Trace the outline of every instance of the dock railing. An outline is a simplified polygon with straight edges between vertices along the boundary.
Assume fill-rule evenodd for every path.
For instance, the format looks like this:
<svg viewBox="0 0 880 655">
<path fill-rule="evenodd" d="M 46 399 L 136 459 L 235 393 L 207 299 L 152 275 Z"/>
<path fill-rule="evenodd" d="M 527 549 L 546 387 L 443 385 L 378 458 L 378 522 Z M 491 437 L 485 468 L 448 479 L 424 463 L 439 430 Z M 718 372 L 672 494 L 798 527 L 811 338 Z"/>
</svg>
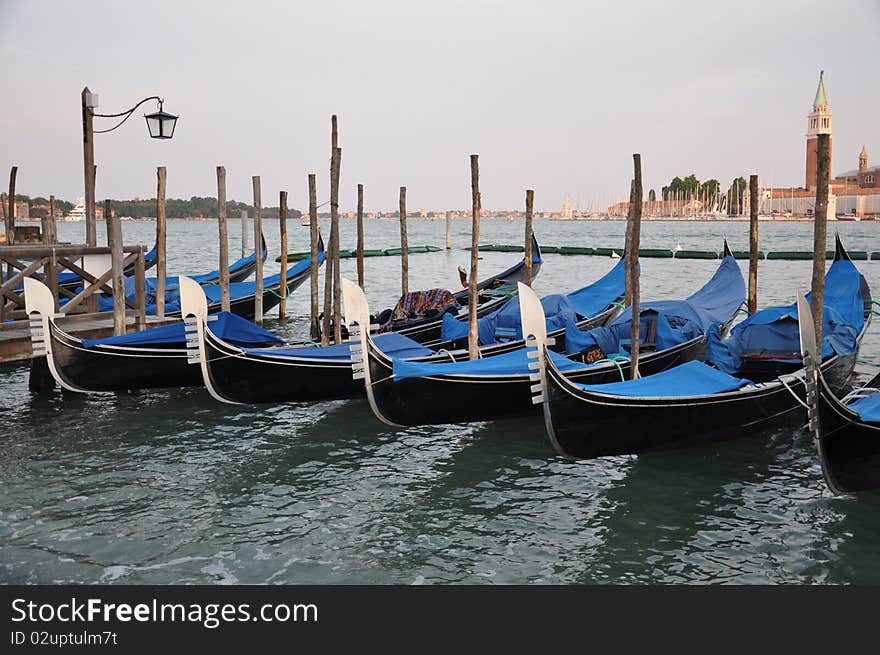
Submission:
<svg viewBox="0 0 880 655">
<path fill-rule="evenodd" d="M 111 264 L 114 253 L 110 247 L 91 247 L 83 245 L 2 245 L 0 249 L 0 268 L 4 273 L 0 287 L 0 330 L 17 329 L 28 325 L 23 286 L 25 277 L 37 278 L 49 287 L 54 297 L 56 314 L 78 320 L 114 318 L 114 332 L 120 334 L 125 332 L 126 317 L 134 316 L 136 329 L 142 329 L 145 323 L 145 275 L 144 246 L 121 246 L 121 270 L 134 270 L 135 300 L 125 297 L 125 288 L 117 289 L 111 283 L 113 268 Z M 98 295 L 102 293 L 112 296 L 117 292 L 123 294 L 125 311 L 120 315 L 113 311 L 98 311 Z M 63 272 L 73 273 L 78 277 L 72 281 L 58 282 Z M 96 274 L 95 270 L 103 270 L 106 263 L 106 271 Z"/>
</svg>

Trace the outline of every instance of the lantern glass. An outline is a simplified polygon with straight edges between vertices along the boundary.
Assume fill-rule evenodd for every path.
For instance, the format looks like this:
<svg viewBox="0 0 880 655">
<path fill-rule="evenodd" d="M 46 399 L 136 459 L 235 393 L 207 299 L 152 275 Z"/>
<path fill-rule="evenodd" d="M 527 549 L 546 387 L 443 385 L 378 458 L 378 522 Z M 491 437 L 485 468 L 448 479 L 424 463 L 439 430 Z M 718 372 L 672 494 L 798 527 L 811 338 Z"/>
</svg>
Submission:
<svg viewBox="0 0 880 655">
<path fill-rule="evenodd" d="M 171 139 L 175 130 L 178 117 L 161 110 L 152 114 L 145 115 L 148 128 L 151 137 L 158 139 Z"/>
</svg>

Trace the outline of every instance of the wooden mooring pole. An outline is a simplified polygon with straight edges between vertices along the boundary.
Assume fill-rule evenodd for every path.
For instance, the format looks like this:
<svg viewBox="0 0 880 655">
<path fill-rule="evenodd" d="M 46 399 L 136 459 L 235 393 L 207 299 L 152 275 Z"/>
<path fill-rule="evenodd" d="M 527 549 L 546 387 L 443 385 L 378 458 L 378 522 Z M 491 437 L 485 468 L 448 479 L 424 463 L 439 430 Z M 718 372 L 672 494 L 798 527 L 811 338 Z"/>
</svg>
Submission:
<svg viewBox="0 0 880 655">
<path fill-rule="evenodd" d="M 357 265 L 358 285 L 363 289 L 365 288 L 364 271 L 364 234 L 363 213 L 364 185 L 359 183 L 357 186 Z"/>
<path fill-rule="evenodd" d="M 263 318 L 263 269 L 262 248 L 261 201 L 261 193 L 260 176 L 253 176 L 254 228 L 254 240 L 256 256 L 255 283 L 255 311 L 254 322 L 258 324 L 262 324 Z"/>
<path fill-rule="evenodd" d="M 750 193 L 750 213 L 749 254 L 748 293 L 748 314 L 754 314 L 757 310 L 757 287 L 758 265 L 758 175 L 750 175 L 749 183 Z"/>
<path fill-rule="evenodd" d="M 634 176 L 628 220 L 629 225 L 625 256 L 627 257 L 627 275 L 630 281 L 632 318 L 631 327 L 631 378 L 635 380 L 638 376 L 638 371 L 640 336 L 640 294 L 639 271 L 640 227 L 642 211 L 642 176 L 640 154 L 636 153 L 633 155 L 634 169 Z"/>
<path fill-rule="evenodd" d="M 248 242 L 249 241 L 248 234 L 248 214 L 247 210 L 240 210 L 241 236 L 241 257 L 243 258 L 247 256 L 249 251 Z"/>
<path fill-rule="evenodd" d="M 331 176 L 331 231 L 335 232 L 333 240 L 334 244 L 333 255 L 334 262 L 333 273 L 333 313 L 334 343 L 342 343 L 341 297 L 340 237 L 339 232 L 339 218 L 338 203 L 342 149 L 337 147 L 334 153 L 333 170 Z"/>
<path fill-rule="evenodd" d="M 6 245 L 14 245 L 15 207 L 15 190 L 18 166 L 11 166 L 7 199 L 7 206 L 5 227 Z M 10 271 L 12 270 L 10 264 Z"/>
<path fill-rule="evenodd" d="M 816 341 L 817 349 L 821 354 L 822 342 L 825 266 L 826 260 L 827 221 L 829 193 L 830 151 L 830 134 L 819 134 L 817 145 L 817 180 L 814 219 L 814 230 L 813 261 L 811 291 L 811 307 L 816 333 Z"/>
<path fill-rule="evenodd" d="M 104 219 L 107 225 L 108 243 L 111 253 L 111 261 L 113 301 L 113 314 L 114 336 L 123 335 L 126 331 L 125 318 L 126 320 L 125 288 L 123 270 L 123 244 L 119 217 L 112 215 L 110 199 L 104 199 Z"/>
<path fill-rule="evenodd" d="M 279 221 L 281 245 L 280 280 L 281 283 L 280 292 L 281 297 L 279 305 L 279 321 L 284 322 L 286 318 L 287 282 L 287 216 L 288 212 L 286 191 L 280 191 L 279 208 Z"/>
<path fill-rule="evenodd" d="M 477 315 L 478 295 L 477 284 L 478 270 L 480 209 L 479 172 L 479 154 L 470 154 L 472 195 L 472 228 L 471 251 L 470 272 L 468 282 L 468 340 L 469 360 L 477 359 L 479 355 L 479 349 Z"/>
<path fill-rule="evenodd" d="M 525 284 L 531 287 L 533 276 L 533 264 L 532 241 L 533 219 L 534 190 L 528 189 L 526 193 L 525 235 L 524 262 L 525 260 Z"/>
<path fill-rule="evenodd" d="M 315 174 L 308 174 L 309 200 L 310 253 L 310 332 L 312 340 L 317 340 L 320 336 L 320 327 L 318 323 L 319 293 L 319 286 L 318 274 L 319 270 L 318 253 L 318 224 L 316 178 Z"/>
<path fill-rule="evenodd" d="M 158 317 L 164 318 L 165 310 L 166 264 L 166 167 L 160 165 L 157 169 L 157 209 L 156 240 L 157 255 L 156 302 L 156 313 Z"/>
<path fill-rule="evenodd" d="M 84 180 L 86 231 L 86 245 L 93 247 L 97 245 L 95 206 L 95 178 L 93 116 L 93 109 L 91 105 L 92 95 L 88 87 L 84 87 L 81 93 L 81 100 L 83 131 Z"/>
<path fill-rule="evenodd" d="M 401 294 L 404 295 L 408 293 L 408 241 L 407 228 L 406 205 L 406 187 L 401 185 L 399 195 L 400 242 L 401 244 Z"/>
<path fill-rule="evenodd" d="M 57 244 L 57 225 L 55 215 L 55 199 L 54 195 L 50 195 L 49 202 L 49 210 L 48 215 L 42 220 L 42 241 L 44 244 L 51 245 Z"/>
<path fill-rule="evenodd" d="M 221 293 L 221 311 L 230 311 L 230 295 L 229 286 L 230 282 L 228 260 L 228 236 L 226 190 L 226 172 L 224 166 L 216 166 L 218 197 L 218 218 L 219 240 L 219 269 Z M 242 211 L 242 248 L 243 252 L 246 238 L 246 213 Z"/>
<path fill-rule="evenodd" d="M 447 210 L 445 214 L 446 222 L 446 250 L 451 250 L 451 212 Z"/>
</svg>

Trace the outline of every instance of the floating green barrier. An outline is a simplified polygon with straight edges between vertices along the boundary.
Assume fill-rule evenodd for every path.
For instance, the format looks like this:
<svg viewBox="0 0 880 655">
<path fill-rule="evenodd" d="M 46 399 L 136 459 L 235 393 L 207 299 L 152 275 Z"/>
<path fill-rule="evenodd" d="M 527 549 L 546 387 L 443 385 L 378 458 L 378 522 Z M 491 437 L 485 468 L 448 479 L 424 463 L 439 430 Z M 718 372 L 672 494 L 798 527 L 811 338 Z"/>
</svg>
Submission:
<svg viewBox="0 0 880 655">
<path fill-rule="evenodd" d="M 880 251 L 874 251 L 871 255 L 871 259 L 874 260 L 880 260 Z"/>
<path fill-rule="evenodd" d="M 546 246 L 542 245 L 540 247 L 542 254 L 559 254 L 560 250 L 559 246 Z"/>
<path fill-rule="evenodd" d="M 673 254 L 672 250 L 666 249 L 639 249 L 639 256 L 649 258 L 672 258 Z"/>
<path fill-rule="evenodd" d="M 339 258 L 352 258 L 357 256 L 357 250 L 347 250 L 349 249 L 343 250 L 341 249 L 339 252 Z"/>
<path fill-rule="evenodd" d="M 746 260 L 750 259 L 750 251 L 732 251 L 734 258 L 738 260 Z M 764 251 L 759 250 L 757 254 L 757 259 L 766 259 Z"/>
<path fill-rule="evenodd" d="M 524 246 L 507 244 L 509 245 L 499 245 L 495 247 L 498 252 L 524 252 Z"/>
<path fill-rule="evenodd" d="M 607 248 L 599 247 L 593 249 L 593 254 L 600 256 L 611 256 L 612 254 L 616 254 L 623 257 L 623 248 Z"/>
<path fill-rule="evenodd" d="M 287 253 L 287 262 L 291 262 L 298 261 L 308 258 L 310 256 L 310 252 L 300 252 L 296 253 Z M 275 260 L 275 261 L 280 263 L 282 260 L 282 256 L 279 255 Z"/>
<path fill-rule="evenodd" d="M 718 253 L 714 251 L 690 250 L 680 250 L 675 252 L 675 258 L 682 259 L 718 259 L 719 257 Z"/>
<path fill-rule="evenodd" d="M 792 261 L 797 260 L 812 260 L 813 256 L 813 253 L 809 251 L 775 251 L 767 254 L 767 260 L 788 260 Z M 833 258 L 833 253 L 830 254 Z"/>
<path fill-rule="evenodd" d="M 857 261 L 864 261 L 869 259 L 867 251 L 847 251 L 851 259 Z"/>
<path fill-rule="evenodd" d="M 594 255 L 594 249 L 587 247 L 562 246 L 558 249 L 560 254 L 569 255 Z"/>
<path fill-rule="evenodd" d="M 385 250 L 380 250 L 372 249 L 370 250 L 364 250 L 364 257 L 370 257 L 385 256 Z"/>
</svg>

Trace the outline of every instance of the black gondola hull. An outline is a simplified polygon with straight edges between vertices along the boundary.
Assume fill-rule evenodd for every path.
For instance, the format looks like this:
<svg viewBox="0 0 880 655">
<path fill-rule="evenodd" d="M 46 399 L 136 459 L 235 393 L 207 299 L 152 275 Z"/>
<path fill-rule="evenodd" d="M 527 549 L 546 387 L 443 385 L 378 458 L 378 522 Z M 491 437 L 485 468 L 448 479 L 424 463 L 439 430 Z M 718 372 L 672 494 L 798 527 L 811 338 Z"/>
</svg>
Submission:
<svg viewBox="0 0 880 655">
<path fill-rule="evenodd" d="M 52 355 L 55 368 L 62 381 L 78 391 L 113 391 L 152 388 L 202 386 L 202 376 L 197 366 L 187 364 L 187 353 L 185 349 L 116 348 L 101 346 L 86 349 L 80 340 L 61 331 L 50 320 L 50 332 Z"/>
<path fill-rule="evenodd" d="M 269 355 L 250 355 L 218 339 L 205 329 L 205 352 L 207 376 L 212 392 L 226 402 L 250 404 L 307 401 L 337 399 L 359 396 L 363 393 L 363 383 L 352 378 L 351 362 L 286 358 L 273 358 Z"/>
<path fill-rule="evenodd" d="M 880 424 L 862 421 L 858 414 L 841 403 L 830 388 L 820 378 L 818 386 L 819 432 L 819 455 L 824 474 L 832 490 L 838 493 L 850 493 L 880 488 Z"/>
<path fill-rule="evenodd" d="M 386 422 L 401 426 L 432 425 L 475 422 L 539 413 L 540 408 L 532 404 L 531 383 L 527 375 L 490 376 L 452 376 L 412 378 L 396 381 L 392 379 L 392 361 L 375 347 L 371 339 L 368 343 L 368 363 L 372 385 L 370 391 L 374 411 Z M 638 367 L 647 374 L 659 372 L 688 361 L 703 358 L 705 350 L 705 341 L 702 337 L 664 351 L 643 354 Z M 585 384 L 597 384 L 618 381 L 629 372 L 628 363 L 621 363 L 621 367 L 601 365 L 566 374 L 574 381 Z"/>
<path fill-rule="evenodd" d="M 568 386 L 558 372 L 549 367 L 547 373 L 550 415 L 547 421 L 552 443 L 559 452 L 572 458 L 589 459 L 607 456 L 640 454 L 685 446 L 700 442 L 726 439 L 752 434 L 778 426 L 804 424 L 807 420 L 805 407 L 794 398 L 806 398 L 803 376 L 786 378 L 787 386 L 775 383 L 728 393 L 682 398 L 630 398 L 593 393 Z M 851 377 L 858 350 L 851 355 L 830 358 L 822 370 L 834 388 L 843 388 Z"/>
</svg>

